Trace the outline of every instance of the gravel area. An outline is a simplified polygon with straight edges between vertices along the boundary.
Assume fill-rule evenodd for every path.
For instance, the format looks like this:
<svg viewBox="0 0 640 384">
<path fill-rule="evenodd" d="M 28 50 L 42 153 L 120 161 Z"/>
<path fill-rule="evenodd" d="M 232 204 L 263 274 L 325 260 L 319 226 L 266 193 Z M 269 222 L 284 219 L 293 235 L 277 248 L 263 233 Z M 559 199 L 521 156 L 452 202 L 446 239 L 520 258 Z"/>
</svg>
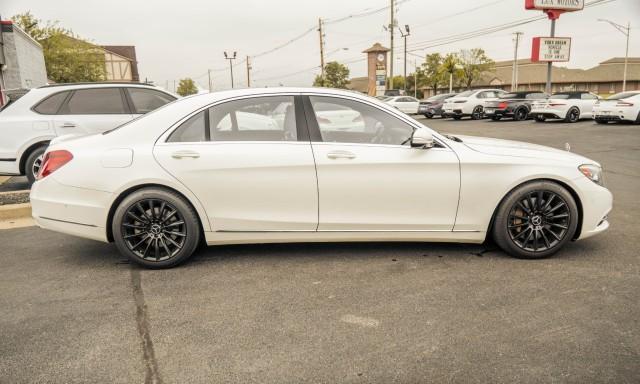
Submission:
<svg viewBox="0 0 640 384">
<path fill-rule="evenodd" d="M 13 204 L 28 203 L 29 201 L 29 191 L 24 192 L 6 193 L 0 193 L 0 206 L 5 205 Z"/>
</svg>

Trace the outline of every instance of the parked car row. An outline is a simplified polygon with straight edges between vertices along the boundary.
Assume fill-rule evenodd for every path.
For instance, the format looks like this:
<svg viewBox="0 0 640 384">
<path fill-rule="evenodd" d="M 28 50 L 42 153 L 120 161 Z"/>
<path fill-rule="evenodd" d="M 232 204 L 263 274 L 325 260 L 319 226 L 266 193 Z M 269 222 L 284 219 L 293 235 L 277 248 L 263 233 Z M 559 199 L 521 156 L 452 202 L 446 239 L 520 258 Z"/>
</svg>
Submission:
<svg viewBox="0 0 640 384">
<path fill-rule="evenodd" d="M 459 120 L 466 116 L 475 120 L 485 118 L 490 118 L 495 121 L 508 118 L 518 121 L 533 119 L 538 122 L 543 122 L 549 119 L 556 119 L 571 123 L 584 119 L 593 119 L 600 124 L 605 124 L 611 121 L 624 121 L 640 123 L 640 91 L 631 91 L 619 93 L 604 99 L 590 91 L 580 91 L 558 92 L 551 95 L 538 91 L 527 91 L 507 92 L 497 89 L 480 89 L 467 91 L 457 94 L 442 94 L 433 96 L 426 100 L 419 102 L 417 113 L 429 118 L 438 116 Z"/>
</svg>

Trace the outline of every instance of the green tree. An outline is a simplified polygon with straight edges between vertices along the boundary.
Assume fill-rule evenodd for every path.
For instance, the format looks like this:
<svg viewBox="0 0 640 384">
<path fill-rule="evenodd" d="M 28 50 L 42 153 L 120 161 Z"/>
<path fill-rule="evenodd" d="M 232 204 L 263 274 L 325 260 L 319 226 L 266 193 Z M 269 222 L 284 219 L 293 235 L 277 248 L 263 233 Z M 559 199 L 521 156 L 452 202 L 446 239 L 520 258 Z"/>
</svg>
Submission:
<svg viewBox="0 0 640 384">
<path fill-rule="evenodd" d="M 441 65 L 439 71 L 443 75 L 445 83 L 449 81 L 451 88 L 457 82 L 458 82 L 462 75 L 460 60 L 457 54 L 453 53 L 449 53 L 444 57 Z"/>
<path fill-rule="evenodd" d="M 445 58 L 439 53 L 433 53 L 427 55 L 425 61 L 422 65 L 423 77 L 424 84 L 433 89 L 433 95 L 437 94 L 438 87 L 446 83 L 447 79 L 447 75 L 446 70 L 442 69 Z"/>
<path fill-rule="evenodd" d="M 324 70 L 324 78 L 320 75 L 316 76 L 314 80 L 313 86 L 324 87 L 336 88 L 340 88 L 345 89 L 349 82 L 349 74 L 350 72 L 348 67 L 335 61 L 333 61 L 326 64 Z"/>
<path fill-rule="evenodd" d="M 179 95 L 184 97 L 190 95 L 195 94 L 199 91 L 198 90 L 194 81 L 190 78 L 180 79 L 178 87 L 176 91 Z"/>
<path fill-rule="evenodd" d="M 462 80 L 467 89 L 470 89 L 473 83 L 481 78 L 484 73 L 492 70 L 494 66 L 494 61 L 488 57 L 483 49 L 479 48 L 475 48 L 468 50 L 461 50 L 459 54 L 460 59 L 460 63 L 462 67 Z"/>
<path fill-rule="evenodd" d="M 89 82 L 106 80 L 106 72 L 104 51 L 99 47 L 84 40 L 74 34 L 71 30 L 60 27 L 57 22 L 43 21 L 34 17 L 29 11 L 12 17 L 14 23 L 42 45 L 48 78 L 60 83 L 73 82 Z"/>
</svg>

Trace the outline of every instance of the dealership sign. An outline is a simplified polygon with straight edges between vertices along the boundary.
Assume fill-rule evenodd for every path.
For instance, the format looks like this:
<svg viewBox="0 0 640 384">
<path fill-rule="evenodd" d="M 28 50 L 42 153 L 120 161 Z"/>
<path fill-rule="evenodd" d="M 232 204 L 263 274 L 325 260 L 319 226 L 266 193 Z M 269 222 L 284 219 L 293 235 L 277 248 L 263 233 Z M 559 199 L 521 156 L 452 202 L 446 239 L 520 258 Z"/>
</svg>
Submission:
<svg viewBox="0 0 640 384">
<path fill-rule="evenodd" d="M 571 38 L 565 37 L 534 37 L 532 44 L 532 53 L 531 60 L 534 62 L 565 62 L 569 61 L 570 55 Z"/>
<path fill-rule="evenodd" d="M 557 10 L 566 12 L 577 11 L 584 9 L 584 0 L 525 0 L 525 9 L 550 10 Z"/>
</svg>

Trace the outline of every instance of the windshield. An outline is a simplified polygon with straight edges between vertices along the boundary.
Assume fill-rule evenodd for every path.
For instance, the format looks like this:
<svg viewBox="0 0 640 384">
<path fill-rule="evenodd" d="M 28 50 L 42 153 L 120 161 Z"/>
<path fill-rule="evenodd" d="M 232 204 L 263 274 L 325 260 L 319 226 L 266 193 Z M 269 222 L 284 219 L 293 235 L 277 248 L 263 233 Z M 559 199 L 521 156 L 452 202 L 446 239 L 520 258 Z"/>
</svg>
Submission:
<svg viewBox="0 0 640 384">
<path fill-rule="evenodd" d="M 471 90 L 460 93 L 455 97 L 467 97 L 472 95 L 477 92 L 475 91 Z"/>
</svg>

